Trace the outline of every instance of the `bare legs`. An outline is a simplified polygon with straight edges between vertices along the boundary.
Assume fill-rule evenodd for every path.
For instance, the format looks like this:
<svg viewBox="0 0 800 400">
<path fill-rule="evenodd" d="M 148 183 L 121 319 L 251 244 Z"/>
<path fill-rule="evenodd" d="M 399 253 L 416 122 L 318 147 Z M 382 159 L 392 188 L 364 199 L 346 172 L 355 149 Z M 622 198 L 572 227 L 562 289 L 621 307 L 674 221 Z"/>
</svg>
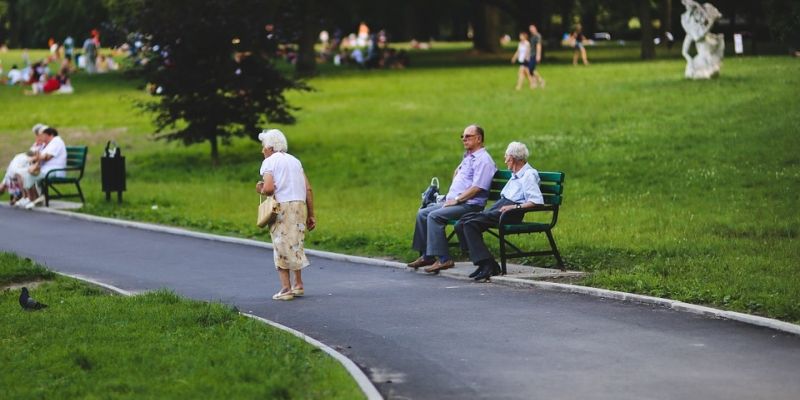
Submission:
<svg viewBox="0 0 800 400">
<path fill-rule="evenodd" d="M 291 288 L 290 271 L 286 269 L 280 268 L 276 269 L 278 270 L 279 277 L 281 284 L 281 292 L 286 292 L 291 290 Z"/>
<path fill-rule="evenodd" d="M 538 86 L 543 88 L 544 86 L 545 88 L 545 82 L 541 75 L 539 74 L 538 70 L 533 70 L 531 74 L 530 75 L 532 81 L 531 82 L 531 87 L 532 89 Z"/>
<path fill-rule="evenodd" d="M 575 49 L 573 56 L 573 65 L 577 65 L 578 58 L 580 54 L 580 56 L 584 65 L 589 65 L 585 48 L 582 46 L 580 47 Z"/>
<path fill-rule="evenodd" d="M 294 270 L 294 277 L 295 283 L 292 287 L 291 281 L 290 270 L 281 268 L 278 268 L 278 272 L 281 285 L 281 292 L 290 291 L 292 288 L 299 289 L 303 288 L 302 274 L 302 270 Z"/>
<path fill-rule="evenodd" d="M 520 90 L 524 81 L 527 79 L 529 83 L 532 90 L 534 87 L 534 82 L 533 78 L 529 72 L 527 66 L 521 65 L 518 72 L 518 79 L 516 87 L 516 90 Z"/>
<path fill-rule="evenodd" d="M 294 271 L 295 283 L 292 289 L 301 289 L 304 287 L 303 284 L 301 270 L 296 270 Z"/>
</svg>

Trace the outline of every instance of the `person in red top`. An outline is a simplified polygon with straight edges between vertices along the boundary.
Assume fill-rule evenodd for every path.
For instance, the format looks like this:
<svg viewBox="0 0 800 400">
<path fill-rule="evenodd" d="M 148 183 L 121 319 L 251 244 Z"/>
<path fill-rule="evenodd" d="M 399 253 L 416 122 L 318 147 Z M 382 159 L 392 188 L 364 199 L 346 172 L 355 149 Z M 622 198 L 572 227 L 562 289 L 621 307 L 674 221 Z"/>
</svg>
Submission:
<svg viewBox="0 0 800 400">
<path fill-rule="evenodd" d="M 47 81 L 43 84 L 42 89 L 42 90 L 45 94 L 54 92 L 60 89 L 61 84 L 60 80 L 58 76 L 50 76 L 52 77 L 48 77 Z"/>
</svg>

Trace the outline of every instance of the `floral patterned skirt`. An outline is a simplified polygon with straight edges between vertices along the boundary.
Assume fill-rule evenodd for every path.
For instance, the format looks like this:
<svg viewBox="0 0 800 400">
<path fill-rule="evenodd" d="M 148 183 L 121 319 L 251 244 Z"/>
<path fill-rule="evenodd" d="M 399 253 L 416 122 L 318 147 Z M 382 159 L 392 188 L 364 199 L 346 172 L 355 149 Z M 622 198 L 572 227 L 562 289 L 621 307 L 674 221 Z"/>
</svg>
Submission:
<svg viewBox="0 0 800 400">
<path fill-rule="evenodd" d="M 276 221 L 270 226 L 270 231 L 273 247 L 274 263 L 277 269 L 299 270 L 309 265 L 307 258 L 304 251 L 304 239 L 306 230 L 307 208 L 305 201 L 291 201 L 289 202 L 279 203 Z"/>
</svg>

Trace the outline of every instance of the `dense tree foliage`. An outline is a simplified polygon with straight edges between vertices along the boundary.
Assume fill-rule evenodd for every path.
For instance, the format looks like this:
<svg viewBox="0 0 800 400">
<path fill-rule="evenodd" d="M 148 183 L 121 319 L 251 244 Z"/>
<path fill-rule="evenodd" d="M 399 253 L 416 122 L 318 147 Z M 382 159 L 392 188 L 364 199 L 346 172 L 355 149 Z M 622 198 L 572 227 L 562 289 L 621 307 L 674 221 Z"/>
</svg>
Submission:
<svg viewBox="0 0 800 400">
<path fill-rule="evenodd" d="M 259 9 L 265 12 L 264 16 L 281 28 L 286 39 L 299 44 L 302 35 L 307 42 L 323 28 L 332 33 L 339 31 L 345 34 L 355 31 L 359 23 L 366 22 L 372 29 L 384 29 L 392 40 L 472 40 L 476 49 L 484 51 L 497 51 L 496 41 L 505 33 L 514 37 L 515 31 L 525 29 L 530 22 L 536 23 L 550 43 L 554 43 L 576 23 L 581 23 L 586 33 L 609 31 L 616 38 L 639 39 L 645 36 L 662 36 L 668 31 L 682 36 L 679 17 L 684 8 L 679 0 L 412 0 L 396 1 L 374 0 L 262 0 Z M 42 47 L 50 36 L 60 42 L 68 34 L 79 40 L 85 37 L 91 28 L 100 28 L 105 43 L 116 44 L 121 37 L 115 37 L 113 27 L 107 21 L 119 18 L 119 11 L 126 13 L 140 0 L 0 0 L 0 41 L 15 47 Z M 800 29 L 800 3 L 796 0 L 709 0 L 724 14 L 718 30 L 728 35 L 742 30 L 762 41 L 777 40 L 796 46 Z M 652 24 L 641 24 L 649 12 Z M 633 18 L 638 20 L 637 28 L 629 24 Z M 647 34 L 645 27 L 653 27 L 653 33 Z"/>
<path fill-rule="evenodd" d="M 68 36 L 72 36 L 78 43 L 89 36 L 92 29 L 99 28 L 109 19 L 108 9 L 103 0 L 8 0 L 0 2 L 0 43 L 8 43 L 16 47 L 33 47 L 42 48 L 47 46 L 48 39 L 52 38 L 58 42 L 62 42 Z"/>
<path fill-rule="evenodd" d="M 306 85 L 285 76 L 275 68 L 264 31 L 268 9 L 262 0 L 207 0 L 200 2 L 189 0 L 173 0 L 166 2 L 155 0 L 130 0 L 117 5 L 135 12 L 117 22 L 131 32 L 138 32 L 145 46 L 141 56 L 144 62 L 138 72 L 145 78 L 157 100 L 143 104 L 146 109 L 156 114 L 155 120 L 160 137 L 170 140 L 179 140 L 187 144 L 210 142 L 213 161 L 218 160 L 218 140 L 226 141 L 235 136 L 257 136 L 259 129 L 269 122 L 293 123 L 292 109 L 284 97 L 284 91 L 292 89 L 306 89 Z"/>
</svg>

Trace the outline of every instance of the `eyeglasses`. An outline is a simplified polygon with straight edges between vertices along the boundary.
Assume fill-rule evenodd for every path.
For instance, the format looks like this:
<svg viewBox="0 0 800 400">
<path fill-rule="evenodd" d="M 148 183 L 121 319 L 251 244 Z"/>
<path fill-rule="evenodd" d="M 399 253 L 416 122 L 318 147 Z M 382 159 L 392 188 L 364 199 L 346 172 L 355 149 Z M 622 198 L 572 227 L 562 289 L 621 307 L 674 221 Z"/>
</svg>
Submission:
<svg viewBox="0 0 800 400">
<path fill-rule="evenodd" d="M 463 134 L 459 137 L 463 140 L 472 138 L 478 135 L 474 134 L 470 134 L 464 135 Z"/>
</svg>

